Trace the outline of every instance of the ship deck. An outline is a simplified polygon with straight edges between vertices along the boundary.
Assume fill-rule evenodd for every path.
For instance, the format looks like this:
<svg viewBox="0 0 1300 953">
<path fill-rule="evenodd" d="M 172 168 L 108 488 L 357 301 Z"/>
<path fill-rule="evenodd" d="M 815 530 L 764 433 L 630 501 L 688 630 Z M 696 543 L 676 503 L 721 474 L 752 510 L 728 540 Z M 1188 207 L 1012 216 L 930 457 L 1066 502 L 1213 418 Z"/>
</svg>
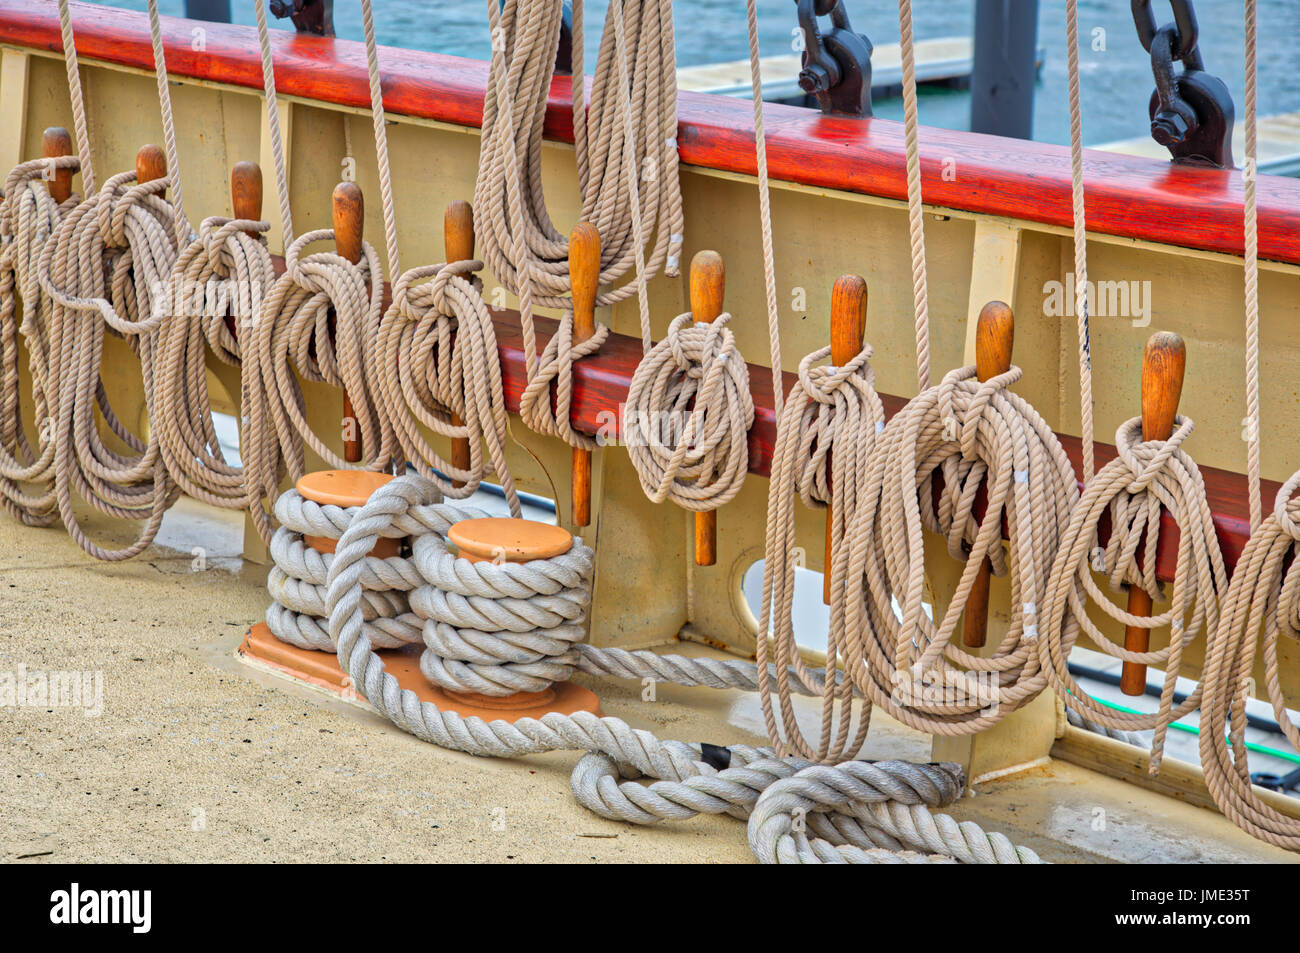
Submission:
<svg viewBox="0 0 1300 953">
<path fill-rule="evenodd" d="M 234 656 L 244 630 L 265 611 L 264 568 L 241 561 L 242 525 L 236 516 L 183 500 L 168 515 L 156 546 L 134 561 L 107 565 L 88 560 L 60 528 L 40 532 L 0 519 L 0 671 L 103 671 L 103 711 L 94 718 L 75 708 L 17 707 L 4 716 L 10 758 L 0 780 L 6 823 L 0 826 L 0 860 L 9 862 L 206 861 L 726 862 L 751 860 L 743 825 L 728 817 L 702 818 L 650 829 L 590 816 L 570 798 L 568 776 L 577 756 L 567 751 L 513 761 L 480 759 L 426 745 L 361 707 L 247 666 Z M 1056 759 L 984 784 L 950 810 L 1061 862 L 1295 862 L 1296 856 L 1259 843 L 1213 812 Z M 605 711 L 664 737 L 727 743 L 764 741 L 756 696 L 660 685 L 657 702 L 641 702 L 639 682 L 582 679 L 600 695 Z M 867 754 L 928 760 L 929 739 L 876 713 Z M 113 539 L 128 527 L 87 515 L 87 525 L 99 539 Z M 694 655 L 714 650 L 682 642 L 672 650 Z"/>
</svg>

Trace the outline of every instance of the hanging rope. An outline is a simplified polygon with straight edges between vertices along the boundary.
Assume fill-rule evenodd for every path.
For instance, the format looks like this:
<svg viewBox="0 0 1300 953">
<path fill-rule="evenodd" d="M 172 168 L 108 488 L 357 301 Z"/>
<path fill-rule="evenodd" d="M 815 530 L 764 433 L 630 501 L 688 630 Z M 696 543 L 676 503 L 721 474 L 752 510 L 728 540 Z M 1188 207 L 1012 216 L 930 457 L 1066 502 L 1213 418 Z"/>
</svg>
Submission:
<svg viewBox="0 0 1300 953">
<path fill-rule="evenodd" d="M 190 238 L 182 207 L 164 198 L 169 188 L 179 201 L 179 181 L 163 50 L 156 3 L 150 0 L 150 22 L 161 109 L 170 158 L 167 174 L 146 183 L 136 183 L 134 171 L 112 176 L 97 194 L 68 213 L 42 249 L 37 271 L 41 289 L 51 298 L 48 316 L 52 365 L 43 373 L 46 381 L 58 381 L 50 417 L 54 420 L 55 492 L 61 518 L 78 545 L 97 559 L 120 560 L 136 555 L 151 543 L 165 511 L 181 492 L 168 476 L 155 432 L 146 440 L 135 435 L 114 413 L 99 375 L 106 329 L 124 337 L 141 362 L 143 387 L 150 418 L 157 419 L 154 397 L 160 329 L 171 308 L 169 278 L 181 241 Z M 88 540 L 71 507 L 74 492 L 104 514 L 121 519 L 145 519 L 145 524 L 134 543 L 113 551 Z M 78 136 L 84 136 L 84 108 L 79 111 L 80 77 L 71 64 L 69 70 Z M 109 431 L 128 448 L 124 455 L 104 443 L 94 414 L 97 406 Z M 65 3 L 60 9 L 68 48 L 75 46 Z M 89 181 L 88 146 L 81 138 L 83 180 Z"/>
<path fill-rule="evenodd" d="M 904 762 L 856 763 L 835 768 L 814 767 L 799 759 L 773 757 L 771 750 L 737 746 L 726 750 L 730 766 L 718 770 L 695 745 L 660 740 L 617 719 L 585 713 L 489 722 L 444 711 L 401 688 L 372 647 L 366 627 L 364 582 L 372 548 L 381 537 L 415 536 L 416 564 L 430 584 L 411 598 L 412 608 L 426 616 L 426 642 L 438 657 L 450 641 L 452 654 L 466 655 L 491 641 L 484 627 L 523 629 L 558 618 L 581 628 L 586 609 L 582 595 L 590 570 L 590 551 L 580 544 L 565 557 L 516 565 L 451 559 L 445 551 L 446 526 L 471 514 L 439 501 L 436 484 L 408 475 L 384 485 L 348 520 L 328 569 L 329 630 L 336 643 L 340 663 L 360 692 L 399 727 L 439 746 L 486 756 L 511 757 L 554 750 L 588 751 L 575 768 L 571 785 L 578 801 L 602 817 L 642 824 L 720 812 L 750 818 L 750 839 L 762 859 L 814 858 L 890 862 L 898 851 L 921 851 L 968 862 L 1039 862 L 1032 850 L 1012 848 L 1005 838 L 930 812 L 927 807 L 949 804 L 963 791 L 964 778 L 955 764 L 917 765 Z M 795 827 L 789 796 L 807 797 L 822 805 L 809 812 L 813 840 Z M 781 788 L 766 805 L 760 795 L 781 779 L 792 779 L 795 789 Z M 522 663 L 526 677 L 548 668 L 539 661 L 496 666 L 505 671 Z M 532 641 L 520 640 L 524 655 L 540 654 Z M 492 662 L 456 668 L 481 674 Z M 441 634 L 436 644 L 428 643 L 430 627 Z M 478 625 L 462 629 L 472 612 Z M 658 779 L 645 786 L 632 778 Z M 347 518 L 336 506 L 332 518 Z M 531 630 L 538 640 L 549 630 Z"/>
<path fill-rule="evenodd" d="M 1053 689 L 1080 715 L 1103 726 L 1124 730 L 1154 729 L 1150 772 L 1158 772 L 1168 725 L 1195 710 L 1201 702 L 1200 686 L 1175 707 L 1174 693 L 1184 650 L 1203 631 L 1214 633 L 1219 617 L 1218 598 L 1227 591 L 1227 577 L 1199 469 L 1181 447 L 1194 426 L 1190 420 L 1178 415 L 1171 439 L 1142 442 L 1142 420 L 1134 417 L 1116 431 L 1117 456 L 1089 482 L 1062 537 L 1043 600 L 1041 662 Z M 1121 712 L 1101 704 L 1080 687 L 1068 670 L 1068 657 L 1081 631 L 1098 650 L 1126 662 L 1159 666 L 1165 672 L 1158 710 L 1151 714 Z M 1169 611 L 1148 617 L 1131 614 L 1103 595 L 1093 578 L 1093 571 L 1105 573 L 1114 593 L 1137 585 L 1155 601 L 1162 597 L 1156 558 L 1160 543 L 1162 507 L 1179 527 L 1178 552 Z M 1170 627 L 1170 645 L 1158 651 L 1131 652 L 1107 636 L 1088 614 L 1089 604 L 1121 625 L 1153 629 Z M 1104 517 L 1109 519 L 1110 537 L 1104 549 L 1099 544 L 1099 526 Z"/>
<path fill-rule="evenodd" d="M 572 363 L 598 349 L 609 331 L 599 324 L 594 335 L 575 347 L 569 306 L 568 241 L 551 223 L 541 185 L 542 132 L 560 26 L 560 9 L 557 5 L 488 1 L 493 54 L 483 120 L 479 173 L 475 191 L 475 226 L 487 265 L 506 289 L 519 296 L 528 384 L 519 410 L 527 426 L 541 434 L 561 438 L 575 448 L 593 450 L 596 441 L 572 428 L 567 413 L 571 405 Z M 609 287 L 634 270 L 635 280 L 597 295 L 597 305 L 608 306 L 637 294 L 643 350 L 652 348 L 646 283 L 662 267 L 669 276 L 677 275 L 684 222 L 677 174 L 675 61 L 670 0 L 615 0 L 610 4 L 592 84 L 592 100 L 588 111 L 583 69 L 582 2 L 574 3 L 572 97 L 579 184 L 583 199 L 579 220 L 595 226 L 601 238 L 600 284 Z M 565 308 L 559 328 L 539 357 L 533 321 L 535 307 Z M 652 234 L 655 241 L 647 259 L 645 249 Z M 551 384 L 557 391 L 552 412 Z"/>
<path fill-rule="evenodd" d="M 1252 535 L 1238 561 L 1221 608 L 1220 623 L 1207 651 L 1201 686 L 1200 754 L 1208 787 L 1223 814 L 1253 836 L 1280 847 L 1300 851 L 1300 822 L 1262 801 L 1252 787 L 1245 738 L 1247 701 L 1253 692 L 1257 656 L 1262 654 L 1266 691 L 1283 734 L 1294 748 L 1300 749 L 1300 733 L 1287 708 L 1287 697 L 1281 685 L 1280 635 L 1300 642 L 1300 499 L 1294 498 L 1300 483 L 1298 472 L 1280 488 L 1272 513 Z"/>
<path fill-rule="evenodd" d="M 845 528 L 855 516 L 865 489 L 862 481 L 875 451 L 876 436 L 884 429 L 884 411 L 873 385 L 874 377 L 869 361 L 873 350 L 868 345 L 844 367 L 821 363 L 831 355 L 829 346 L 807 356 L 800 363 L 798 380 L 783 405 L 771 467 L 764 558 L 764 583 L 760 619 L 772 624 L 772 643 L 760 635 L 757 641 L 759 689 L 768 735 L 778 750 L 823 763 L 855 757 L 861 751 L 869 725 L 869 708 L 859 711 L 854 729 L 853 684 L 849 678 L 822 694 L 823 709 L 819 741 L 809 744 L 796 720 L 788 671 L 796 672 L 805 682 L 809 679 L 795 638 L 793 612 L 797 550 L 794 501 L 797 494 L 809 508 L 823 508 L 833 502 L 828 473 L 834 484 L 832 543 L 833 565 L 824 568 L 831 577 L 831 616 L 826 654 L 829 671 L 841 664 L 851 673 L 861 664 L 858 642 L 845 620 L 844 580 L 847 573 L 846 559 L 860 557 L 846 549 Z M 768 666 L 769 652 L 776 665 L 776 684 L 780 721 L 774 708 Z"/>
<path fill-rule="evenodd" d="M 930 375 L 928 291 L 927 284 L 923 215 L 923 204 L 919 146 L 919 123 L 915 75 L 915 60 L 911 0 L 899 0 L 900 45 L 903 83 L 905 143 L 908 187 L 908 211 L 915 319 L 915 331 L 918 390 L 923 391 L 929 387 Z"/>
<path fill-rule="evenodd" d="M 845 544 L 854 555 L 851 565 L 865 567 L 850 578 L 846 626 L 865 640 L 864 692 L 899 721 L 932 734 L 967 734 L 990 727 L 1031 700 L 1044 687 L 1037 650 L 1039 611 L 1053 557 L 1077 496 L 1073 470 L 1056 437 L 1032 406 L 1008 388 L 1022 377 L 1019 367 L 980 383 L 972 366 L 956 370 L 909 402 L 888 424 L 877 445 L 865 482 L 867 488 Z M 984 558 L 995 576 L 1010 576 L 1011 618 L 998 649 L 987 657 L 967 652 L 952 640 Z M 925 603 L 925 529 L 946 538 L 949 556 L 966 564 L 941 620 L 933 620 Z M 988 495 L 984 515 L 977 520 L 974 509 L 981 484 Z M 1005 519 L 1010 546 L 1003 550 L 1002 529 Z"/>
<path fill-rule="evenodd" d="M 33 160 L 19 165 L 7 175 L 0 210 L 0 502 L 12 516 L 28 526 L 48 526 L 55 517 L 57 505 L 54 489 L 54 465 L 55 445 L 48 427 L 57 382 L 50 377 L 52 365 L 48 315 L 50 299 L 39 286 L 37 271 L 42 248 L 58 228 L 61 218 L 80 203 L 81 197 L 72 193 L 63 204 L 56 203 L 45 184 L 54 178 L 55 170 L 77 170 L 80 161 L 71 155 L 57 158 Z M 31 444 L 25 431 L 21 406 L 20 335 L 29 354 L 33 418 L 39 430 L 39 453 Z M 18 295 L 23 301 L 21 323 L 17 319 Z M 38 492 L 27 489 L 30 483 L 42 487 Z"/>
<path fill-rule="evenodd" d="M 1083 473 L 1085 483 L 1090 482 L 1095 471 L 1093 409 L 1087 261 L 1087 234 L 1084 187 L 1077 0 L 1066 0 L 1067 27 L 1068 83 L 1071 141 L 1072 207 L 1075 291 L 1075 309 L 1078 339 Z"/>
<path fill-rule="evenodd" d="M 1257 153 L 1257 0 L 1245 0 L 1245 125 L 1246 155 L 1243 173 L 1244 205 L 1244 263 L 1246 330 L 1246 425 L 1248 472 L 1248 493 L 1252 533 L 1259 528 L 1262 518 L 1260 455 L 1258 246 L 1257 197 L 1258 158 Z"/>
<path fill-rule="evenodd" d="M 371 1 L 362 0 L 363 25 L 389 266 L 397 277 L 392 286 L 392 302 L 381 325 L 379 345 L 380 392 L 385 414 L 403 454 L 423 475 L 434 480 L 447 498 L 466 498 L 477 490 L 488 470 L 482 451 L 486 443 L 492 471 L 501 482 L 512 515 L 518 517 L 522 511 L 505 454 L 508 420 L 493 318 L 482 298 L 482 283 L 473 273 L 484 266 L 477 260 L 450 262 L 401 272 L 384 110 Z M 471 453 L 467 470 L 447 462 L 432 448 L 419 429 L 419 423 L 446 437 L 466 439 Z"/>
<path fill-rule="evenodd" d="M 712 510 L 732 500 L 739 491 L 748 471 L 748 432 L 755 419 L 747 369 L 727 324 L 731 316 L 724 313 L 708 324 L 696 323 L 690 311 L 672 320 L 666 335 L 641 361 L 633 377 L 624 410 L 624 442 L 645 494 L 656 504 L 670 499 L 684 508 L 697 511 Z"/>
</svg>

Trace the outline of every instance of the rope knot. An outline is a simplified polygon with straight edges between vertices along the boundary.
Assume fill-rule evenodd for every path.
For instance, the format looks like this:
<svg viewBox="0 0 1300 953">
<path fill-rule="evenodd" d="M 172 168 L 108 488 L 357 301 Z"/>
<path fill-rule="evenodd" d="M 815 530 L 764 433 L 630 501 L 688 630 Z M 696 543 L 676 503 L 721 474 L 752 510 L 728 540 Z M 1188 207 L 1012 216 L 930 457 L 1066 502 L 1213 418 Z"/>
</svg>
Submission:
<svg viewBox="0 0 1300 953">
<path fill-rule="evenodd" d="M 1275 500 L 1274 517 L 1280 528 L 1291 538 L 1300 542 L 1300 497 L 1293 496 L 1300 485 L 1300 471 L 1291 477 L 1279 490 Z"/>
<path fill-rule="evenodd" d="M 1128 470 L 1130 477 L 1126 492 L 1134 496 L 1148 490 L 1176 456 L 1183 456 L 1181 445 L 1192 431 L 1195 422 L 1179 414 L 1175 419 L 1175 430 L 1169 439 L 1164 441 L 1143 441 L 1141 418 L 1137 417 L 1130 419 L 1117 430 L 1116 439 L 1118 455 Z"/>
<path fill-rule="evenodd" d="M 817 403 L 833 407 L 837 402 L 837 396 L 844 387 L 849 386 L 859 389 L 864 385 L 868 388 L 874 388 L 874 370 L 869 361 L 874 352 L 872 345 L 867 344 L 845 365 L 824 364 L 819 363 L 830 356 L 830 347 L 824 347 L 807 355 L 801 360 L 798 370 L 799 380 L 805 393 Z"/>
</svg>

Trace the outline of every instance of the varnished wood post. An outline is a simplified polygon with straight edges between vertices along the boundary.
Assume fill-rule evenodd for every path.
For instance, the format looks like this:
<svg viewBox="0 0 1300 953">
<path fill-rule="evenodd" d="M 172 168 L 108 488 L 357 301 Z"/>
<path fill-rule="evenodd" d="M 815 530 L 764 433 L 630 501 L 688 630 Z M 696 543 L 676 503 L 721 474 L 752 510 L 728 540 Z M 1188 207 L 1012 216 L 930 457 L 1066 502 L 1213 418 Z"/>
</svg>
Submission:
<svg viewBox="0 0 1300 953">
<path fill-rule="evenodd" d="M 263 198 L 263 182 L 260 166 L 250 161 L 240 161 L 235 164 L 231 172 L 231 188 L 233 217 L 237 220 L 261 221 Z M 259 235 L 256 231 L 250 230 L 246 233 L 255 238 Z"/>
<path fill-rule="evenodd" d="M 471 204 L 462 200 L 455 200 L 449 204 L 444 216 L 444 252 L 447 263 L 474 259 L 475 237 L 473 227 L 473 216 Z M 468 438 L 451 438 L 451 466 L 461 470 L 468 470 L 471 462 L 470 444 Z M 458 415 L 452 414 L 452 424 L 463 427 L 464 422 Z M 457 480 L 452 483 L 457 487 L 464 486 L 466 482 Z"/>
<path fill-rule="evenodd" d="M 136 158 L 136 170 L 137 182 L 142 184 L 163 177 L 167 175 L 167 162 L 165 153 L 160 146 L 153 144 L 147 144 L 138 150 Z"/>
<path fill-rule="evenodd" d="M 44 158 L 52 158 L 73 155 L 71 135 L 66 128 L 55 126 L 46 128 L 43 135 L 42 152 Z M 73 172 L 72 168 L 59 168 L 54 171 L 47 181 L 47 187 L 50 197 L 58 204 L 65 202 L 71 196 Z"/>
<path fill-rule="evenodd" d="M 1168 440 L 1172 435 L 1183 383 L 1186 361 L 1185 344 L 1180 336 L 1171 332 L 1157 332 L 1148 339 L 1144 351 L 1141 381 L 1141 419 L 1143 441 Z M 1147 670 L 1146 664 L 1126 662 L 1122 665 L 1121 690 L 1127 696 L 1143 696 L 1146 690 Z M 1149 617 L 1152 609 L 1151 596 L 1139 586 L 1129 586 L 1126 610 L 1132 615 Z M 1125 648 L 1130 651 L 1145 652 L 1149 650 L 1150 629 L 1138 626 L 1125 626 Z"/>
<path fill-rule="evenodd" d="M 868 295 L 867 283 L 861 276 L 849 274 L 839 277 L 833 286 L 830 318 L 831 362 L 837 366 L 843 366 L 857 356 L 863 346 Z M 832 500 L 828 503 L 826 517 L 823 586 L 823 597 L 826 604 L 831 603 L 833 498 L 832 486 Z"/>
<path fill-rule="evenodd" d="M 595 225 L 580 221 L 570 233 L 569 262 L 573 311 L 573 338 L 576 345 L 591 337 L 595 330 L 595 302 L 598 290 L 601 254 L 600 235 Z M 575 448 L 572 452 L 571 502 L 574 526 L 589 526 L 590 513 L 592 454 L 589 450 Z"/>
<path fill-rule="evenodd" d="M 692 258 L 689 277 L 690 302 L 693 319 L 696 323 L 710 324 L 722 313 L 725 290 L 725 267 L 721 257 L 716 251 L 702 250 Z M 696 564 L 702 566 L 715 565 L 717 556 L 716 510 L 694 513 L 694 547 Z"/>
<path fill-rule="evenodd" d="M 1011 366 L 1014 337 L 1014 319 L 1010 307 L 1001 301 L 992 301 L 985 305 L 978 316 L 976 332 L 976 369 L 978 381 L 984 382 L 1008 371 Z M 986 645 L 991 569 L 989 557 L 983 557 L 964 608 L 963 619 L 963 644 L 967 647 L 978 648 Z"/>
<path fill-rule="evenodd" d="M 364 198 L 359 186 L 351 182 L 340 182 L 332 192 L 332 221 L 335 237 L 336 249 L 339 255 L 354 264 L 358 264 L 362 256 L 362 247 L 364 219 Z M 359 427 L 351 400 L 344 390 L 344 421 L 351 421 L 353 436 L 344 440 L 344 459 L 351 464 L 362 460 L 362 450 Z"/>
</svg>

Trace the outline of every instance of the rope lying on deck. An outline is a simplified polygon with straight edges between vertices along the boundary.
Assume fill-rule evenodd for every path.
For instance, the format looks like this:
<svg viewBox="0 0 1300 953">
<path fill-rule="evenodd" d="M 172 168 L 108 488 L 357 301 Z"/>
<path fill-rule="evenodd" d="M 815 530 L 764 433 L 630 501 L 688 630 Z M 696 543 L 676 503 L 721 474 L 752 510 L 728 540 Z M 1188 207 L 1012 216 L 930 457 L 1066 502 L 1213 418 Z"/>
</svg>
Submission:
<svg viewBox="0 0 1300 953">
<path fill-rule="evenodd" d="M 915 765 L 902 762 L 856 763 L 838 768 L 811 765 L 797 758 L 777 759 L 768 750 L 737 747 L 728 754 L 737 762 L 720 770 L 710 764 L 696 746 L 658 739 L 615 718 L 582 713 L 490 722 L 442 710 L 401 688 L 374 651 L 365 618 L 367 555 L 381 537 L 416 536 L 417 568 L 434 569 L 429 591 L 412 598 L 412 607 L 427 612 L 426 633 L 447 624 L 440 607 L 476 611 L 486 619 L 504 619 L 527 611 L 540 617 L 550 601 L 526 598 L 523 593 L 559 586 L 569 594 L 582 589 L 583 562 L 591 557 L 580 544 L 570 566 L 544 559 L 515 568 L 450 559 L 439 545 L 449 521 L 462 517 L 459 509 L 442 504 L 435 483 L 409 475 L 385 484 L 354 514 L 318 508 L 332 522 L 350 517 L 328 569 L 329 628 L 342 666 L 360 692 L 399 727 L 429 742 L 474 754 L 507 757 L 557 750 L 587 750 L 572 776 L 575 798 L 601 816 L 641 823 L 708 813 L 753 814 L 751 840 L 762 859 L 841 859 L 865 862 L 894 861 L 899 850 L 921 850 L 970 862 L 1038 862 L 1032 851 L 1014 848 L 1003 837 L 930 813 L 927 807 L 948 804 L 962 793 L 964 779 L 955 765 Z M 762 793 L 783 777 L 792 781 L 765 802 Z M 808 823 L 812 838 L 803 829 L 804 813 L 825 815 Z M 646 787 L 628 779 L 634 776 L 659 779 Z M 449 594 L 439 582 L 458 587 Z"/>
<path fill-rule="evenodd" d="M 0 207 L 0 502 L 14 518 L 31 527 L 49 525 L 58 511 L 54 485 L 55 445 L 48 427 L 57 382 L 47 377 L 52 365 L 48 324 L 41 318 L 49 311 L 49 299 L 38 283 L 37 270 L 43 246 L 58 228 L 61 218 L 82 200 L 74 193 L 62 204 L 55 203 L 43 181 L 52 178 L 56 169 L 78 170 L 80 162 L 74 156 L 23 162 L 8 174 Z M 31 355 L 30 362 L 33 418 L 39 427 L 38 450 L 32 446 L 24 430 L 20 397 L 19 335 Z M 19 293 L 23 303 L 22 322 L 16 316 Z M 35 483 L 43 488 L 34 494 L 22 485 Z"/>
<path fill-rule="evenodd" d="M 1141 441 L 1141 418 L 1129 419 L 1115 434 L 1119 456 L 1106 465 L 1086 486 L 1060 542 L 1043 597 L 1040 661 L 1051 685 L 1081 716 L 1107 727 L 1124 730 L 1154 729 L 1150 769 L 1157 773 L 1169 724 L 1195 710 L 1201 702 L 1200 686 L 1175 707 L 1173 699 L 1183 651 L 1203 630 L 1213 635 L 1219 619 L 1218 598 L 1227 591 L 1227 576 L 1198 467 L 1180 447 L 1192 430 L 1192 421 L 1179 415 L 1173 435 L 1168 441 Z M 1098 702 L 1079 686 L 1068 670 L 1068 656 L 1081 631 L 1102 652 L 1122 660 L 1160 666 L 1165 674 L 1158 710 L 1151 714 L 1123 713 Z M 1112 590 L 1120 593 L 1127 586 L 1141 586 L 1155 601 L 1163 595 L 1155 570 L 1163 507 L 1179 527 L 1178 556 L 1169 611 L 1152 617 L 1134 616 L 1107 598 L 1095 584 L 1093 571 L 1106 573 Z M 1131 652 L 1107 636 L 1088 616 L 1089 603 L 1120 624 L 1150 628 L 1171 627 L 1170 644 L 1162 650 Z M 1099 547 L 1099 523 L 1108 517 L 1111 533 L 1106 548 Z"/>
</svg>

